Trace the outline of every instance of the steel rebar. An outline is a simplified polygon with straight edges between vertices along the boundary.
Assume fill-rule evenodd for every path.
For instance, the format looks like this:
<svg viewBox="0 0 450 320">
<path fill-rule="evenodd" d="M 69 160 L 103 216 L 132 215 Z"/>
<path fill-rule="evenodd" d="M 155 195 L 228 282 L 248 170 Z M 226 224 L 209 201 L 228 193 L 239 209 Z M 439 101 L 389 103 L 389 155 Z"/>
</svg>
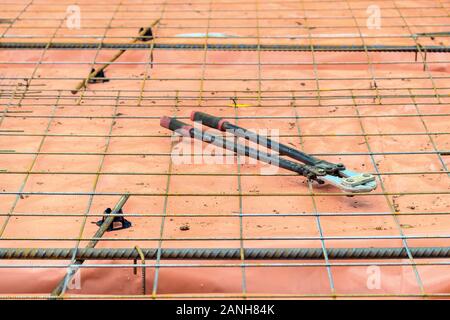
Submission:
<svg viewBox="0 0 450 320">
<path fill-rule="evenodd" d="M 312 51 L 316 52 L 320 51 L 331 52 L 410 52 L 416 53 L 421 51 L 424 52 L 450 52 L 450 46 L 423 46 L 419 48 L 417 46 L 395 45 L 369 45 L 365 46 L 359 45 L 294 45 L 264 44 L 259 45 L 255 44 L 169 44 L 157 43 L 153 44 L 139 43 L 84 43 L 54 42 L 50 43 L 44 42 L 1 42 L 0 49 L 90 49 L 113 49 L 117 50 L 140 49 L 144 50 L 154 48 L 152 49 L 179 50 L 202 50 L 233 51 L 304 51 L 308 52 Z"/>
<path fill-rule="evenodd" d="M 92 239 L 89 242 L 84 249 L 93 249 L 103 235 L 109 228 L 116 218 L 115 216 L 107 216 L 102 223 Z M 62 292 L 65 286 L 75 274 L 76 273 L 76 269 L 71 268 L 63 279 L 59 283 L 52 292 L 52 296 L 59 296 Z M 127 195 L 123 195 L 115 206 L 111 213 L 115 215 L 119 212 L 127 201 L 130 195 L 126 194 Z M 83 264 L 85 260 L 79 258 L 75 258 L 74 265 L 79 265 Z M 74 255 L 74 248 L 68 250 L 68 259 L 72 259 Z M 82 249 L 77 248 L 77 252 Z"/>
<path fill-rule="evenodd" d="M 163 248 L 161 251 L 161 259 L 172 260 L 241 260 L 240 248 Z M 311 260 L 324 258 L 322 248 L 244 248 L 245 259 L 254 260 Z M 327 248 L 328 257 L 334 259 L 408 259 L 407 251 L 402 247 L 380 248 Z M 0 259 L 7 260 L 70 260 L 73 254 L 73 248 L 0 248 Z M 84 260 L 120 260 L 143 259 L 134 248 L 78 248 L 75 259 Z M 410 250 L 414 258 L 428 259 L 435 258 L 450 258 L 450 247 L 411 247 Z M 158 252 L 158 248 L 142 248 L 142 253 L 146 259 L 156 259 Z"/>
<path fill-rule="evenodd" d="M 101 74 L 103 74 L 105 69 L 112 63 L 116 61 L 120 56 L 125 53 L 127 49 L 122 49 L 114 55 L 111 59 L 99 68 L 95 69 L 91 71 L 87 78 L 79 82 L 75 89 L 70 92 L 75 95 L 78 91 L 87 86 L 90 79 L 99 78 Z M 145 41 L 152 40 L 154 36 L 145 36 L 150 31 L 151 33 L 152 28 L 159 23 L 160 19 L 158 19 L 152 23 L 150 27 L 142 28 L 140 30 L 138 36 L 133 39 L 129 44 L 134 44 L 140 41 Z"/>
</svg>

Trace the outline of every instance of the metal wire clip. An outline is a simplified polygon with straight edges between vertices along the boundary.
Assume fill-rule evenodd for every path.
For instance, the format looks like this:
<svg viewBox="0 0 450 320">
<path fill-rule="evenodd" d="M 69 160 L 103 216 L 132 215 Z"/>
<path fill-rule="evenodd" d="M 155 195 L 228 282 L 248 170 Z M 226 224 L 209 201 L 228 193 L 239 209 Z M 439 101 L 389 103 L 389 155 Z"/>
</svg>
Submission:
<svg viewBox="0 0 450 320">
<path fill-rule="evenodd" d="M 106 231 L 110 232 L 111 231 L 115 231 L 130 228 L 132 225 L 130 221 L 126 220 L 123 216 L 118 216 L 124 213 L 122 209 L 120 209 L 115 213 L 113 211 L 111 208 L 107 208 L 104 212 L 105 216 L 102 217 L 102 219 L 96 222 L 96 225 L 100 227 L 105 222 L 107 215 L 111 214 L 116 214 L 113 219 L 112 223 L 111 223 Z"/>
</svg>

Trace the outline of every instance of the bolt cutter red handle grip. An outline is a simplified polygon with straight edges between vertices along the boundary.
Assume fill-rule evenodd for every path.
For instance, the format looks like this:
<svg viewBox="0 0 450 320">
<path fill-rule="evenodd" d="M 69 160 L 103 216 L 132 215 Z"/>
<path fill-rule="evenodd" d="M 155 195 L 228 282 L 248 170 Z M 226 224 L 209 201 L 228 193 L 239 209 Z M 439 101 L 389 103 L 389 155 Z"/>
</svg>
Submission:
<svg viewBox="0 0 450 320">
<path fill-rule="evenodd" d="M 217 117 L 201 112 L 197 111 L 193 111 L 191 114 L 191 120 L 196 122 L 200 122 L 204 125 L 209 127 L 223 131 L 226 131 L 226 125 L 230 123 L 229 122 L 223 118 Z"/>
<path fill-rule="evenodd" d="M 192 136 L 191 131 L 192 128 L 193 130 L 193 127 L 177 119 L 165 116 L 162 116 L 160 120 L 160 125 L 163 127 L 176 132 L 184 136 L 190 137 Z"/>
</svg>

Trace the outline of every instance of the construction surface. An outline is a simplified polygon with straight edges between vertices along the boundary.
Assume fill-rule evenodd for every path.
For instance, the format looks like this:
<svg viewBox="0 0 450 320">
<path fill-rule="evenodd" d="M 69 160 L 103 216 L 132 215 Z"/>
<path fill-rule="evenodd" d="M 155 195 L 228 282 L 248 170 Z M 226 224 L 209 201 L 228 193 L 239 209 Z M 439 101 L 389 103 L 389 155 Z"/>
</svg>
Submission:
<svg viewBox="0 0 450 320">
<path fill-rule="evenodd" d="M 141 0 L 75 1 L 80 9 L 80 28 L 68 28 L 70 0 L 0 0 L 0 186 L 0 248 L 69 248 L 73 254 L 87 245 L 99 228 L 95 223 L 127 193 L 131 196 L 122 209 L 132 228 L 104 233 L 94 248 L 156 248 L 156 258 L 145 260 L 145 277 L 138 257 L 136 271 L 132 260 L 86 260 L 64 288 L 62 298 L 111 298 L 242 297 L 326 298 L 371 297 L 448 298 L 450 294 L 450 258 L 418 259 L 409 251 L 415 247 L 450 247 L 450 39 L 450 1 L 338 0 L 271 1 L 245 0 Z M 273 175 L 262 175 L 260 164 L 173 164 L 171 154 L 178 142 L 158 123 L 161 115 L 174 116 L 188 122 L 192 110 L 202 110 L 253 129 L 278 129 L 282 142 L 334 162 L 344 162 L 349 169 L 375 174 L 379 185 L 372 193 L 350 196 L 331 186 L 311 183 L 283 169 Z M 0 260 L 0 297 L 48 297 L 67 273 L 74 259 L 60 260 Z M 241 252 L 239 260 L 168 260 L 160 256 L 163 248 L 235 248 Z M 324 257 L 313 260 L 249 260 L 243 254 L 247 248 L 319 248 Z M 408 259 L 331 259 L 326 253 L 332 248 L 369 248 L 404 248 Z M 127 50 L 104 70 L 108 83 L 89 83 L 73 95 L 72 91 L 95 69 L 106 63 L 122 49 Z M 381 28 L 368 28 L 368 7 L 375 5 L 381 10 Z M 153 37 L 127 46 L 138 36 L 139 28 L 152 26 Z"/>
</svg>

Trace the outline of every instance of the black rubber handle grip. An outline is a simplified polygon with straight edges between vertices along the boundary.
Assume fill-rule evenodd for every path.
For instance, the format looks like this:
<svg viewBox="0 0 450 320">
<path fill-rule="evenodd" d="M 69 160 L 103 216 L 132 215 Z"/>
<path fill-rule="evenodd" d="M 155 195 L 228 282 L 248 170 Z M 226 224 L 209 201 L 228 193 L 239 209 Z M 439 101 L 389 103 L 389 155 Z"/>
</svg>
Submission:
<svg viewBox="0 0 450 320">
<path fill-rule="evenodd" d="M 160 120 L 160 125 L 165 128 L 169 129 L 173 131 L 176 131 L 181 134 L 186 136 L 190 136 L 190 131 L 193 127 L 189 125 L 174 118 L 163 116 Z"/>
<path fill-rule="evenodd" d="M 224 119 L 219 117 L 217 117 L 201 112 L 197 111 L 193 111 L 191 114 L 191 120 L 197 122 L 201 122 L 203 125 L 223 131 L 225 131 L 224 124 L 229 122 Z"/>
</svg>

